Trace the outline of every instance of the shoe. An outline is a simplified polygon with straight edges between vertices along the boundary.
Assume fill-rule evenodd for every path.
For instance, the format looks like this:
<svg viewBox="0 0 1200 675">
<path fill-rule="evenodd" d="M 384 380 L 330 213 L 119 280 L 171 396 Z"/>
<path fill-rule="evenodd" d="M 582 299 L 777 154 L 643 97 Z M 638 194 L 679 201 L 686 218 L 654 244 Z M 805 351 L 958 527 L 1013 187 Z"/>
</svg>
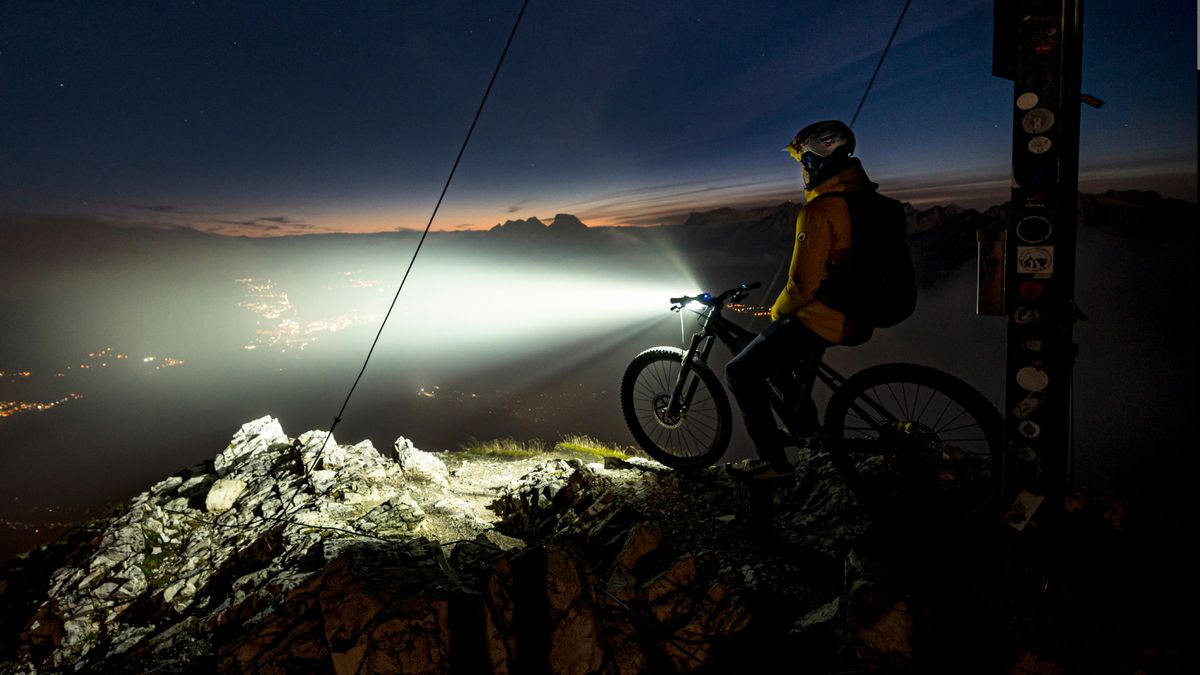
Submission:
<svg viewBox="0 0 1200 675">
<path fill-rule="evenodd" d="M 790 479 L 794 477 L 794 469 L 790 466 L 782 467 L 774 465 L 769 465 L 765 469 L 748 477 L 754 480 L 767 481 Z"/>
<path fill-rule="evenodd" d="M 795 473 L 790 465 L 780 466 L 761 459 L 750 459 L 727 465 L 727 472 L 739 477 L 757 480 L 775 480 L 792 477 Z"/>
<path fill-rule="evenodd" d="M 766 469 L 770 467 L 770 463 L 760 459 L 746 459 L 735 463 L 731 463 L 726 466 L 726 470 L 730 473 L 739 476 L 749 476 Z"/>
</svg>

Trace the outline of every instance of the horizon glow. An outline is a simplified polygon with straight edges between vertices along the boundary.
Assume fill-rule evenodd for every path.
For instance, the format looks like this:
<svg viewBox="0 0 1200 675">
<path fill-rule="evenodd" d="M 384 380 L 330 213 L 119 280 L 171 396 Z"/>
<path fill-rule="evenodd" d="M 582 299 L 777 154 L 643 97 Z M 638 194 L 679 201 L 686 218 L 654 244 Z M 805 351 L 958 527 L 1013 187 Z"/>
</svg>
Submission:
<svg viewBox="0 0 1200 675">
<path fill-rule="evenodd" d="M 453 1 L 434 8 L 393 3 L 354 11 L 309 12 L 292 4 L 267 0 L 251 5 L 120 6 L 107 12 L 84 11 L 68 3 L 45 8 L 11 3 L 0 6 L 0 79 L 12 86 L 0 103 L 0 203 L 14 213 L 87 215 L 126 225 L 180 226 L 241 237 L 424 228 L 512 19 L 512 7 Z M 484 229 L 507 219 L 570 213 L 595 226 L 676 223 L 692 211 L 776 204 L 802 195 L 794 166 L 778 149 L 804 124 L 816 119 L 845 118 L 855 109 L 897 15 L 895 2 L 873 0 L 839 16 L 834 28 L 798 41 L 779 34 L 779 25 L 800 25 L 829 10 L 816 2 L 684 5 L 567 2 L 534 9 L 516 41 L 432 229 Z M 901 199 L 982 208 L 1004 201 L 1011 157 L 1012 83 L 991 76 L 991 0 L 934 0 L 913 5 L 855 126 L 867 174 Z M 1082 109 L 1080 166 L 1097 189 L 1153 189 L 1169 197 L 1196 199 L 1196 87 L 1192 59 L 1194 2 L 1166 0 L 1131 24 L 1119 0 L 1089 0 L 1084 31 L 1084 90 L 1107 101 L 1102 110 Z"/>
</svg>

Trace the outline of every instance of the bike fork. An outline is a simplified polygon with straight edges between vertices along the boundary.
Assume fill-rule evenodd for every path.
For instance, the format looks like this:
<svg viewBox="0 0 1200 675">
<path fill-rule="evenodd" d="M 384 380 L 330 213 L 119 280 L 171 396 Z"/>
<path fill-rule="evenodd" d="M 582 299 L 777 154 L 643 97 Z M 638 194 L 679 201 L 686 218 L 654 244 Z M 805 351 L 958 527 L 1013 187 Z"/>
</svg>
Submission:
<svg viewBox="0 0 1200 675">
<path fill-rule="evenodd" d="M 684 353 L 679 374 L 672 390 L 671 396 L 666 413 L 667 417 L 676 417 L 689 407 L 690 403 L 696 392 L 700 382 L 698 377 L 691 377 L 692 365 L 694 359 L 706 360 L 712 345 L 712 338 L 704 336 L 701 332 L 693 335 L 689 349 Z"/>
</svg>

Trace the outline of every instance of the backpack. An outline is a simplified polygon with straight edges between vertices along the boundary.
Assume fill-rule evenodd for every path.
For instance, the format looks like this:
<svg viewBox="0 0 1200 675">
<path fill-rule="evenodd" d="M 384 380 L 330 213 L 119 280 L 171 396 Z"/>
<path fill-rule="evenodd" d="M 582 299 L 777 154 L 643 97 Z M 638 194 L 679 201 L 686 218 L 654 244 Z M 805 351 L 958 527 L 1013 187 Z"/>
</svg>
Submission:
<svg viewBox="0 0 1200 675">
<path fill-rule="evenodd" d="M 902 203 L 873 191 L 858 192 L 833 192 L 820 195 L 817 199 L 835 195 L 844 197 L 850 211 L 852 246 L 847 262 L 837 264 L 827 262 L 828 277 L 817 290 L 817 299 L 834 309 L 879 328 L 895 326 L 913 314 L 916 302 L 916 288 L 914 270 L 907 240 L 907 221 Z"/>
</svg>

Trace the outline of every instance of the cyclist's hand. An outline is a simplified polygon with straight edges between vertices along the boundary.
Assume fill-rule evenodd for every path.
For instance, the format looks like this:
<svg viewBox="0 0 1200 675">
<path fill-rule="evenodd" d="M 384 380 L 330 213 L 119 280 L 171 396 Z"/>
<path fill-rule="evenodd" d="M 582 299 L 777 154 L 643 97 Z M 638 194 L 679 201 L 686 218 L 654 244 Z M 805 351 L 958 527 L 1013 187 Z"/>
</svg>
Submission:
<svg viewBox="0 0 1200 675">
<path fill-rule="evenodd" d="M 780 313 L 776 307 L 772 307 L 770 311 L 770 317 L 772 321 L 777 321 L 780 317 Z"/>
</svg>

